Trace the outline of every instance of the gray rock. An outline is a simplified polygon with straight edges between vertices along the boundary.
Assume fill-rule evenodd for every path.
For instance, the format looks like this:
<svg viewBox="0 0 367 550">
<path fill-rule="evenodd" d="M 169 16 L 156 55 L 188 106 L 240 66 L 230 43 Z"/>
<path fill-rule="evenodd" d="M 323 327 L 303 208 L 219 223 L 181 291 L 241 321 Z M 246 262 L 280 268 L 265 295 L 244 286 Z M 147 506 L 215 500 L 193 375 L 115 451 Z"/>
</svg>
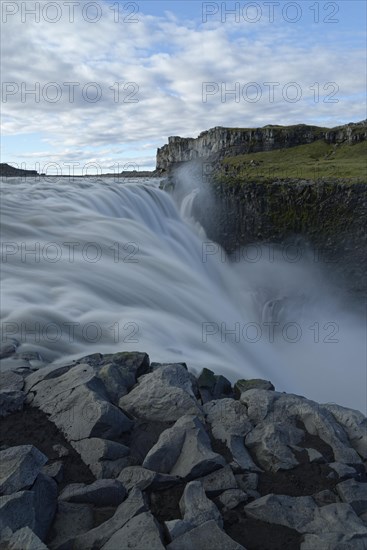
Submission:
<svg viewBox="0 0 367 550">
<path fill-rule="evenodd" d="M 122 411 L 109 402 L 106 390 L 102 382 L 96 375 L 93 367 L 81 364 L 71 368 L 62 374 L 57 376 L 57 383 L 54 378 L 46 378 L 33 385 L 32 379 L 28 385 L 29 376 L 25 386 L 32 385 L 30 392 L 34 395 L 32 405 L 38 407 L 44 412 L 49 415 L 49 419 L 63 432 L 69 441 L 76 441 L 91 437 L 100 437 L 111 438 L 118 437 L 121 433 L 130 429 L 133 423 Z"/>
<path fill-rule="evenodd" d="M 190 375 L 182 365 L 176 364 L 158 368 L 152 373 L 141 376 L 138 381 L 138 385 L 133 388 L 129 394 L 121 398 L 119 402 L 119 406 L 131 414 L 144 420 L 169 422 L 178 420 L 182 416 L 186 414 L 195 414 L 201 416 L 202 412 L 201 408 L 195 396 Z"/>
<path fill-rule="evenodd" d="M 128 491 L 135 487 L 141 490 L 144 490 L 149 488 L 158 490 L 174 486 L 179 482 L 181 478 L 174 476 L 163 474 L 138 466 L 130 466 L 123 469 L 118 477 L 118 479 Z"/>
<path fill-rule="evenodd" d="M 256 491 L 258 484 L 258 474 L 251 472 L 247 472 L 244 474 L 236 474 L 235 477 L 237 483 L 240 489 L 241 489 L 245 492 L 252 491 Z"/>
<path fill-rule="evenodd" d="M 230 510 L 236 508 L 238 505 L 247 501 L 248 497 L 246 493 L 239 489 L 230 489 L 223 492 L 218 498 L 219 501 L 225 509 Z"/>
<path fill-rule="evenodd" d="M 210 550 L 247 550 L 242 546 L 234 541 L 220 529 L 215 521 L 209 521 L 201 525 L 178 537 L 166 546 L 167 550 L 187 550 L 191 549 Z"/>
<path fill-rule="evenodd" d="M 149 364 L 150 362 L 149 357 L 146 353 L 140 352 L 121 352 L 113 354 L 107 354 L 103 356 L 103 364 L 112 363 L 119 366 L 124 372 L 127 371 L 133 375 L 135 379 L 149 372 Z"/>
<path fill-rule="evenodd" d="M 67 373 L 71 369 L 77 365 L 73 364 L 63 365 L 56 364 L 52 364 L 31 374 L 26 378 L 25 383 L 25 390 L 28 394 L 35 386 L 41 382 L 58 378 Z"/>
<path fill-rule="evenodd" d="M 202 484 L 198 481 L 192 481 L 186 485 L 185 489 L 179 504 L 181 513 L 184 521 L 193 527 L 198 526 L 208 521 L 212 520 L 216 522 L 219 527 L 223 528 L 223 519 L 218 509 L 212 501 L 207 498 Z"/>
<path fill-rule="evenodd" d="M 16 339 L 9 339 L 9 340 L 3 343 L 0 348 L 0 359 L 3 359 L 9 357 L 15 353 L 20 344 Z"/>
<path fill-rule="evenodd" d="M 23 391 L 17 390 L 5 389 L 7 390 L 0 390 L 0 417 L 5 417 L 17 411 L 23 410 L 23 406 L 25 401 L 26 395 Z"/>
<path fill-rule="evenodd" d="M 256 424 L 262 421 L 264 424 L 272 424 L 278 422 L 283 423 L 285 418 L 290 419 L 290 423 L 300 420 L 304 423 L 306 429 L 311 435 L 315 435 L 331 446 L 335 457 L 335 461 L 347 464 L 360 464 L 361 460 L 358 454 L 351 446 L 347 434 L 342 425 L 337 422 L 334 416 L 326 406 L 293 394 L 285 394 L 277 392 L 268 392 L 264 390 L 249 390 L 241 395 L 240 401 L 247 407 L 247 413 L 250 419 Z"/>
<path fill-rule="evenodd" d="M 118 530 L 102 548 L 105 550 L 114 550 L 125 547 L 126 548 L 140 550 L 144 549 L 159 550 L 165 550 L 162 541 L 159 525 L 151 513 L 147 512 L 144 512 L 130 519 L 122 528 Z"/>
<path fill-rule="evenodd" d="M 6 550 L 48 550 L 47 547 L 37 536 L 29 527 L 24 527 L 15 532 L 11 536 L 7 541 Z"/>
<path fill-rule="evenodd" d="M 34 504 L 36 517 L 36 521 L 33 531 L 43 540 L 45 540 L 55 515 L 57 506 L 57 497 L 58 491 L 56 481 L 40 472 L 32 488 L 32 492 L 34 493 Z"/>
<path fill-rule="evenodd" d="M 318 536 L 320 540 L 329 540 L 329 548 L 333 549 L 343 548 L 346 550 L 350 548 L 366 548 L 362 546 L 358 546 L 362 540 L 367 544 L 367 528 L 354 512 L 349 505 L 342 503 L 328 505 L 317 509 L 315 520 L 307 528 L 307 534 L 313 534 Z"/>
<path fill-rule="evenodd" d="M 359 454 L 362 458 L 367 459 L 367 418 L 359 411 L 347 408 L 334 404 L 327 404 L 322 406 L 328 410 L 343 428 L 347 434 L 351 445 Z"/>
<path fill-rule="evenodd" d="M 118 405 L 119 399 L 128 393 L 128 392 L 136 382 L 134 374 L 127 369 L 124 369 L 120 366 L 113 363 L 109 363 L 102 366 L 98 371 L 97 376 L 102 380 L 112 403 Z"/>
<path fill-rule="evenodd" d="M 338 493 L 343 502 L 350 504 L 356 513 L 358 515 L 362 514 L 367 511 L 367 483 L 360 483 L 353 479 L 348 479 L 338 484 L 336 487 Z"/>
<path fill-rule="evenodd" d="M 64 446 L 60 444 L 56 444 L 52 446 L 52 448 L 57 454 L 60 458 L 61 458 L 65 457 L 69 455 L 69 450 Z"/>
<path fill-rule="evenodd" d="M 205 475 L 225 465 L 225 460 L 219 455 L 213 452 L 211 448 L 210 440 L 199 418 L 192 415 L 185 415 L 176 422 L 173 427 L 166 430 L 161 434 L 157 442 L 147 455 L 143 463 L 143 467 L 162 473 L 166 473 L 179 476 L 188 480 Z"/>
<path fill-rule="evenodd" d="M 228 397 L 232 395 L 232 387 L 230 381 L 224 377 L 220 375 L 216 375 L 210 369 L 204 368 L 197 379 L 197 383 L 202 401 L 205 403 L 214 399 L 220 399 L 224 397 Z"/>
<path fill-rule="evenodd" d="M 325 460 L 322 454 L 315 449 L 311 448 L 305 448 L 306 451 L 308 455 L 310 463 L 325 463 Z"/>
<path fill-rule="evenodd" d="M 54 479 L 57 483 L 61 483 L 63 479 L 64 473 L 64 469 L 63 462 L 61 461 L 56 461 L 50 464 L 46 464 L 42 469 L 42 473 Z"/>
<path fill-rule="evenodd" d="M 302 543 L 301 542 L 300 550 L 313 550 L 317 549 L 328 550 L 366 550 L 367 546 L 367 535 L 353 534 L 331 533 L 314 534 L 306 534 Z"/>
<path fill-rule="evenodd" d="M 79 536 L 76 537 L 73 548 L 76 550 L 89 550 L 102 547 L 119 530 L 131 519 L 135 516 L 149 509 L 145 498 L 142 492 L 138 489 L 132 489 L 127 499 L 122 504 L 121 503 L 112 517 L 100 525 Z M 122 547 L 119 544 L 117 548 Z"/>
<path fill-rule="evenodd" d="M 357 478 L 360 476 L 359 475 L 355 468 L 352 467 L 338 462 L 332 462 L 334 463 L 329 463 L 328 466 L 337 473 L 338 477 L 342 479 L 353 478 Z"/>
<path fill-rule="evenodd" d="M 10 494 L 31 486 L 44 465 L 49 459 L 35 447 L 31 445 L 23 445 L 21 446 L 12 447 L 0 452 L 0 492 L 4 494 Z"/>
<path fill-rule="evenodd" d="M 225 443 L 230 451 L 234 460 L 240 468 L 257 471 L 260 469 L 254 463 L 244 445 L 244 437 L 251 431 L 253 427 L 247 414 L 246 408 L 238 401 L 228 398 L 206 403 L 203 408 L 206 415 L 207 422 L 211 424 L 212 433 L 215 438 Z"/>
<path fill-rule="evenodd" d="M 129 465 L 129 459 L 127 458 L 130 452 L 129 448 L 124 445 L 106 439 L 96 438 L 90 438 L 77 441 L 72 441 L 71 444 L 79 454 L 83 461 L 97 478 L 117 478 L 123 468 Z"/>
<path fill-rule="evenodd" d="M 79 504 L 59 501 L 57 513 L 52 528 L 54 534 L 55 534 L 50 543 L 48 543 L 50 550 L 57 550 L 64 547 L 65 543 L 70 542 L 70 546 L 66 546 L 66 548 L 70 548 L 74 539 L 93 528 L 93 510 L 91 505 L 85 504 Z"/>
<path fill-rule="evenodd" d="M 329 490 L 324 490 L 312 495 L 312 496 L 318 506 L 321 507 L 330 504 L 339 502 L 339 499 L 337 495 L 333 492 Z"/>
<path fill-rule="evenodd" d="M 100 479 L 88 485 L 82 484 L 71 484 L 65 487 L 58 499 L 69 502 L 82 503 L 87 503 L 102 507 L 111 506 L 118 506 L 125 498 L 127 493 L 122 483 L 114 479 Z"/>
<path fill-rule="evenodd" d="M 165 526 L 167 530 L 169 535 L 170 541 L 172 541 L 176 538 L 182 535 L 193 528 L 192 525 L 191 525 L 183 520 L 177 519 L 173 519 L 175 520 L 170 520 L 165 522 Z"/>
<path fill-rule="evenodd" d="M 23 527 L 28 527 L 32 530 L 34 530 L 36 523 L 36 515 L 34 503 L 34 493 L 31 491 L 21 491 L 10 495 L 0 496 L 0 533 L 7 528 L 14 532 Z"/>
<path fill-rule="evenodd" d="M 271 391 L 275 389 L 272 383 L 269 381 L 261 379 L 240 379 L 235 383 L 234 388 L 235 398 L 239 398 L 242 393 L 251 389 L 259 389 Z"/>
<path fill-rule="evenodd" d="M 24 381 L 22 376 L 14 372 L 10 371 L 6 371 L 4 372 L 0 371 L 0 386 L 1 390 L 6 390 L 19 391 L 23 389 L 24 385 Z"/>
<path fill-rule="evenodd" d="M 312 497 L 291 497 L 283 495 L 275 495 L 271 494 L 260 498 L 249 504 L 244 509 L 247 516 L 267 522 L 285 526 L 294 529 L 303 534 L 312 534 L 324 537 L 334 537 L 334 540 L 342 541 L 351 536 L 363 537 L 367 535 L 367 531 L 366 527 L 356 514 L 349 504 L 340 503 L 330 504 L 320 507 L 318 507 Z"/>
<path fill-rule="evenodd" d="M 284 495 L 278 495 L 270 494 L 260 498 L 245 506 L 244 510 L 249 517 L 270 523 L 286 526 L 301 533 L 306 533 L 309 525 L 314 520 L 317 506 L 313 498 L 309 496 L 299 497 L 292 497 Z"/>
<path fill-rule="evenodd" d="M 255 452 L 259 464 L 266 470 L 275 472 L 281 469 L 291 469 L 300 464 L 292 452 L 290 447 L 300 442 L 304 436 L 304 432 L 291 424 L 286 422 L 261 422 L 248 434 L 245 440 L 246 446 Z"/>
<path fill-rule="evenodd" d="M 242 393 L 240 397 L 240 402 L 245 405 L 247 414 L 250 421 L 255 425 L 256 425 L 265 419 L 271 410 L 274 403 L 281 394 L 277 392 L 269 391 L 261 389 L 253 389 Z"/>
<path fill-rule="evenodd" d="M 237 489 L 238 487 L 237 482 L 230 466 L 226 464 L 226 466 L 207 475 L 198 479 L 201 483 L 204 489 L 206 494 L 210 496 L 214 496 L 226 490 L 231 489 Z"/>
</svg>

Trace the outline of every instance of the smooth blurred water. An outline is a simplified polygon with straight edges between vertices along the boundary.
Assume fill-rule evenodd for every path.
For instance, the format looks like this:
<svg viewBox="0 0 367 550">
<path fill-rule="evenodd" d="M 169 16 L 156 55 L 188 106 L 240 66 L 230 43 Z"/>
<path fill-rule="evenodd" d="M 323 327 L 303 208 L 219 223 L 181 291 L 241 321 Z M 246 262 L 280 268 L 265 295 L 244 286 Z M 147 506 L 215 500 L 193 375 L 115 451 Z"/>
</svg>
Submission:
<svg viewBox="0 0 367 550">
<path fill-rule="evenodd" d="M 196 372 L 205 366 L 234 380 L 238 378 L 264 378 L 272 381 L 278 390 L 293 392 L 323 402 L 333 402 L 366 411 L 365 320 L 350 310 L 334 295 L 322 273 L 306 259 L 296 263 L 285 262 L 279 254 L 271 263 L 264 252 L 258 262 L 242 261 L 231 263 L 220 248 L 206 239 L 204 229 L 191 218 L 192 203 L 196 195 L 195 185 L 189 185 L 177 206 L 169 194 L 158 188 L 159 180 L 127 180 L 123 183 L 108 179 L 24 179 L 6 178 L 2 183 L 1 210 L 2 242 L 2 341 L 14 337 L 21 341 L 20 351 L 37 350 L 46 362 L 98 352 L 131 350 L 147 351 L 153 361 L 184 361 Z"/>
</svg>

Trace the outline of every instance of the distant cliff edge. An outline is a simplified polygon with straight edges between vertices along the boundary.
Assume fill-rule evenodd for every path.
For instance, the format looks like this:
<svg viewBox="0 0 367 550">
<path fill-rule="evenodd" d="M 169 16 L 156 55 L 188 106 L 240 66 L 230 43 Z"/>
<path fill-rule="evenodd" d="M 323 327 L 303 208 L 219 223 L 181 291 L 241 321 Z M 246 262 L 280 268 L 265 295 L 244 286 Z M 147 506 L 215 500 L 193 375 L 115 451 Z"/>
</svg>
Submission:
<svg viewBox="0 0 367 550">
<path fill-rule="evenodd" d="M 0 177 L 17 177 L 32 176 L 34 177 L 39 175 L 37 171 L 36 170 L 32 170 L 20 169 L 12 166 L 6 163 L 1 163 L 0 166 Z"/>
<path fill-rule="evenodd" d="M 261 128 L 237 128 L 215 127 L 203 132 L 196 138 L 169 137 L 167 144 L 157 150 L 156 169 L 162 173 L 166 172 L 179 163 L 200 159 L 219 160 L 223 158 L 252 153 L 265 152 L 309 144 L 321 140 L 328 144 L 338 144 L 342 143 L 355 144 L 367 139 L 367 127 L 366 120 L 358 123 L 351 123 L 333 128 L 327 128 L 302 124 L 291 126 L 280 126 L 268 125 Z"/>
</svg>

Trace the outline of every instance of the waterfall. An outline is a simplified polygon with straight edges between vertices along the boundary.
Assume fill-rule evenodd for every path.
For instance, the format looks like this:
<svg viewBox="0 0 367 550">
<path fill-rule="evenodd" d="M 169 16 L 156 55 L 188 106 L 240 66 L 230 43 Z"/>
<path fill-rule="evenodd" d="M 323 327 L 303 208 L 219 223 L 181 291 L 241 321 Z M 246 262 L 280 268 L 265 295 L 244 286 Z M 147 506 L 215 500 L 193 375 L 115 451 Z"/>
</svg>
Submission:
<svg viewBox="0 0 367 550">
<path fill-rule="evenodd" d="M 198 191 L 190 190 L 179 205 L 152 180 L 119 183 L 107 178 L 60 179 L 50 180 L 8 178 L 2 184 L 1 216 L 2 234 L 2 342 L 14 338 L 21 342 L 20 351 L 37 351 L 46 363 L 98 352 L 108 353 L 126 350 L 147 351 L 153 361 L 185 361 L 190 369 L 198 372 L 204 366 L 228 377 L 232 382 L 239 378 L 264 378 L 272 381 L 278 390 L 296 393 L 323 402 L 329 401 L 365 411 L 366 381 L 363 324 L 355 313 L 342 308 L 318 271 L 304 262 L 292 265 L 281 260 L 271 263 L 263 257 L 256 263 L 231 261 L 220 247 L 206 238 L 204 230 L 190 213 Z"/>
</svg>

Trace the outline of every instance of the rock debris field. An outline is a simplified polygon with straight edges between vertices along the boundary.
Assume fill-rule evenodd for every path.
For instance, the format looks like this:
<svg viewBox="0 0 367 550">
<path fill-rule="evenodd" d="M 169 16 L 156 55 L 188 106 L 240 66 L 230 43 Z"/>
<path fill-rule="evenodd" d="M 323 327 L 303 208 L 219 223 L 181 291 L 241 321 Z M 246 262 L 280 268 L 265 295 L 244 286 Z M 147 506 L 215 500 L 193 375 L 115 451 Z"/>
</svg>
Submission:
<svg viewBox="0 0 367 550">
<path fill-rule="evenodd" d="M 333 404 L 319 404 L 300 396 L 277 392 L 269 381 L 261 380 L 238 380 L 234 386 L 225 378 L 205 368 L 198 377 L 189 372 L 185 364 L 153 364 L 146 353 L 124 352 L 111 355 L 94 354 L 72 362 L 41 366 L 33 354 L 17 353 L 16 345 L 9 344 L 2 350 L 0 403 L 1 425 L 0 472 L 0 550 L 92 550 L 164 550 L 358 550 L 367 549 L 367 422 L 362 413 Z"/>
</svg>

